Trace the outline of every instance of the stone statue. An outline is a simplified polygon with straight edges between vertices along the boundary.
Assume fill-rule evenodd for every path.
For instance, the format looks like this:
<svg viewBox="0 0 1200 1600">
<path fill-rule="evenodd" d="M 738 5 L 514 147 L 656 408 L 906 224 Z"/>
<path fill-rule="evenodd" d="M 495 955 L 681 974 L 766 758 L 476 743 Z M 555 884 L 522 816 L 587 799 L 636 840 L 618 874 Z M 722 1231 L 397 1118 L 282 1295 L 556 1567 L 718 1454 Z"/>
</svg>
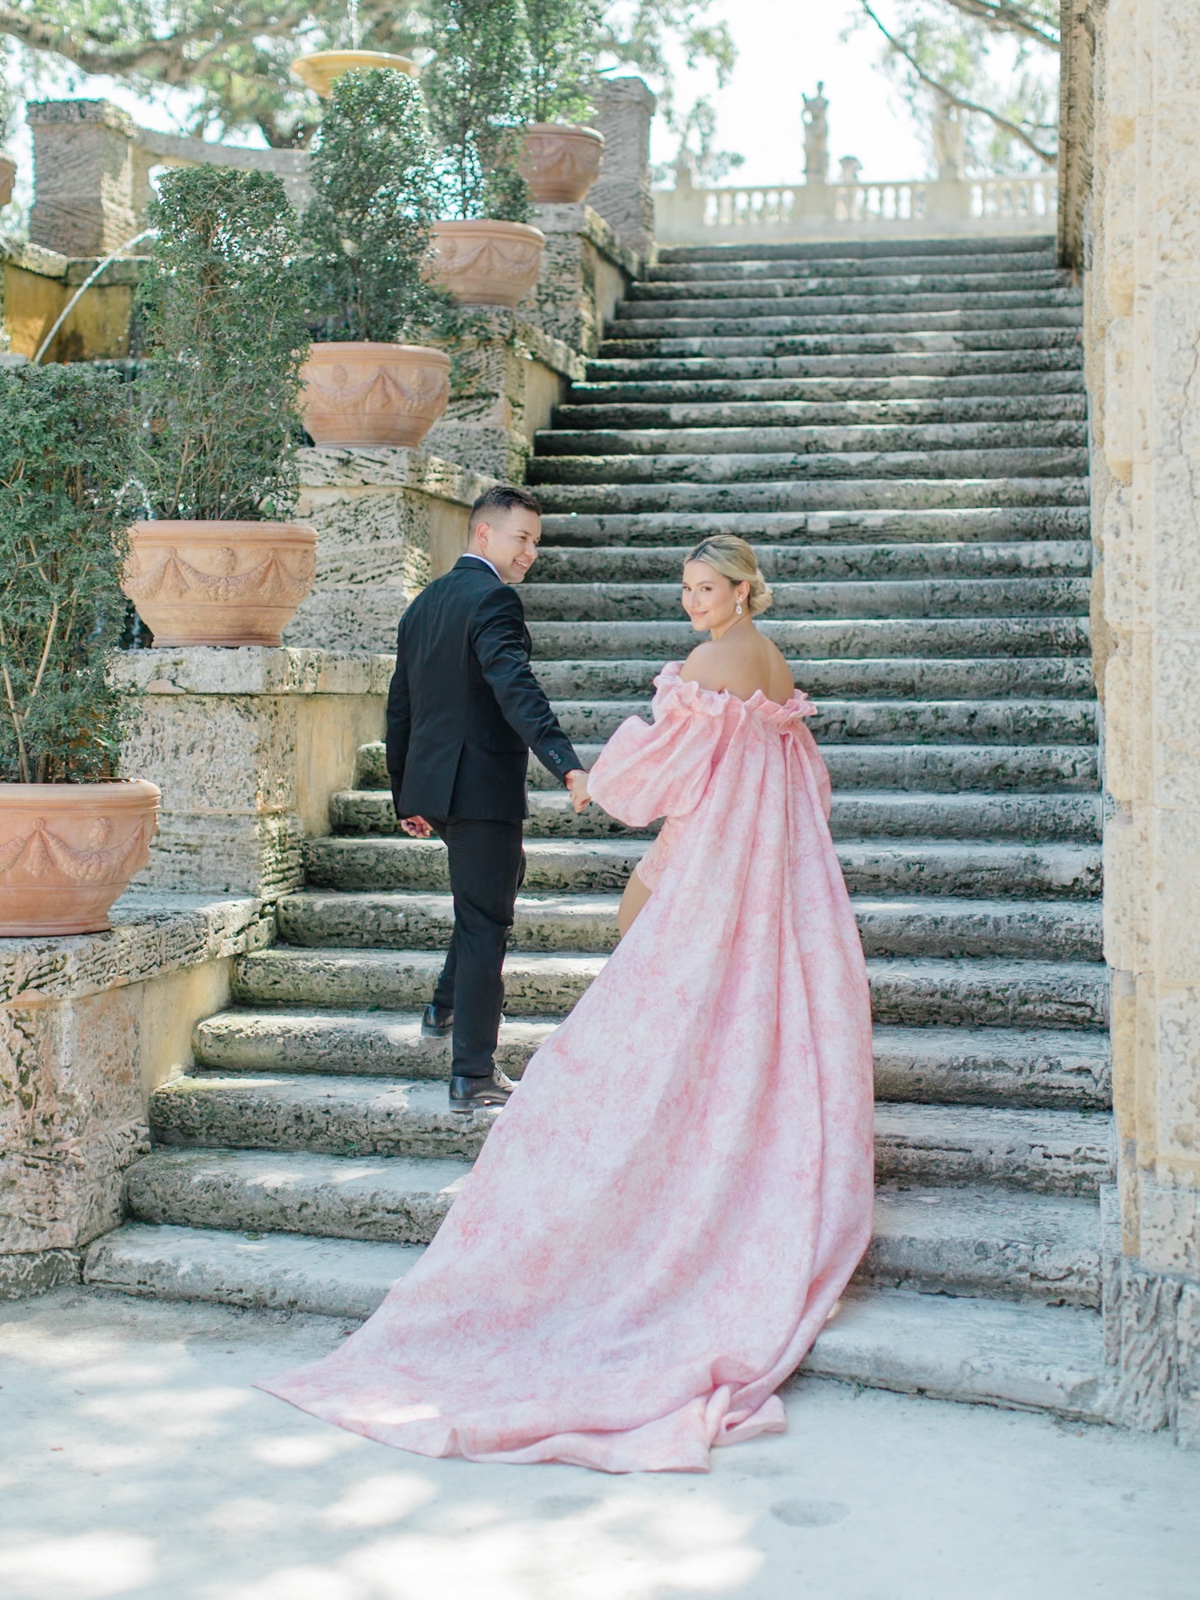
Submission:
<svg viewBox="0 0 1200 1600">
<path fill-rule="evenodd" d="M 827 112 L 829 103 L 823 94 L 823 81 L 818 81 L 815 97 L 803 96 L 804 107 L 803 116 L 805 128 L 805 184 L 826 184 L 828 180 L 829 155 L 828 150 L 828 127 Z"/>
<path fill-rule="evenodd" d="M 850 154 L 839 159 L 840 172 L 839 183 L 845 186 L 854 186 L 858 185 L 862 162 Z"/>
<path fill-rule="evenodd" d="M 685 141 L 681 143 L 673 164 L 674 184 L 676 191 L 691 190 L 696 186 L 697 172 L 697 160 Z"/>
<path fill-rule="evenodd" d="M 941 95 L 936 98 L 932 121 L 932 139 L 938 182 L 961 181 L 965 175 L 965 127 L 958 107 Z"/>
</svg>

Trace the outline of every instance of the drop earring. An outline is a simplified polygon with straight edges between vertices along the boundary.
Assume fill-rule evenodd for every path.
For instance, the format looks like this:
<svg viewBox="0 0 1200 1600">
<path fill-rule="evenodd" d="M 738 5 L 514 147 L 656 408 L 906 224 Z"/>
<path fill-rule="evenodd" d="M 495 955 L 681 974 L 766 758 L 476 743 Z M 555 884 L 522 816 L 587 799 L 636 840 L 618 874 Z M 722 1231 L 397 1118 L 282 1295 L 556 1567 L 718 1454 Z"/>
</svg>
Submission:
<svg viewBox="0 0 1200 1600">
<path fill-rule="evenodd" d="M 740 617 L 743 613 L 743 608 L 742 604 L 739 600 L 736 607 L 736 615 Z"/>
</svg>

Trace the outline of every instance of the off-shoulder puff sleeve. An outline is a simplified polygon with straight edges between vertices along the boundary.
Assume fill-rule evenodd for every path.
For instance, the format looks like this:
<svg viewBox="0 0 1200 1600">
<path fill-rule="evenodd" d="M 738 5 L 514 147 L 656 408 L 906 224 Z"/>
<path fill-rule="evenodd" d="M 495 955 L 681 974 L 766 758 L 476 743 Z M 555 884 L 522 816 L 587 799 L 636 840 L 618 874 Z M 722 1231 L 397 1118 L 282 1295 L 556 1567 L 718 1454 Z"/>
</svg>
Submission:
<svg viewBox="0 0 1200 1600">
<path fill-rule="evenodd" d="M 620 725 L 591 769 L 588 782 L 590 795 L 609 815 L 631 826 L 644 826 L 658 817 L 687 815 L 698 805 L 708 783 L 725 729 L 721 698 L 680 679 L 678 664 L 672 664 L 656 680 L 652 724 L 635 715 Z"/>
</svg>

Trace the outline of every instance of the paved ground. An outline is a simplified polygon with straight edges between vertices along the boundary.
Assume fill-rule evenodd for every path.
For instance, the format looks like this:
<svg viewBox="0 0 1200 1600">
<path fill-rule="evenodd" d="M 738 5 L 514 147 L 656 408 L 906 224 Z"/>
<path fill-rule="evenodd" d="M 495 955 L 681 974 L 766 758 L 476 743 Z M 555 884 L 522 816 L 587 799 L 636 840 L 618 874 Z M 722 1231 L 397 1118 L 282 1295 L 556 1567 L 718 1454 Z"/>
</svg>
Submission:
<svg viewBox="0 0 1200 1600">
<path fill-rule="evenodd" d="M 326 1426 L 249 1387 L 252 1379 L 319 1355 L 343 1335 L 333 1320 L 142 1302 L 65 1289 L 37 1301 L 0 1306 L 0 1594 L 7 1600 L 574 1600 L 996 1600 L 1122 1596 L 1122 1600 L 1195 1600 L 1200 1591 L 1200 1454 L 1179 1453 L 1165 1440 L 809 1381 L 789 1395 L 790 1433 L 716 1454 L 710 1476 L 645 1475 L 615 1479 L 569 1467 L 488 1467 L 410 1457 Z"/>
</svg>

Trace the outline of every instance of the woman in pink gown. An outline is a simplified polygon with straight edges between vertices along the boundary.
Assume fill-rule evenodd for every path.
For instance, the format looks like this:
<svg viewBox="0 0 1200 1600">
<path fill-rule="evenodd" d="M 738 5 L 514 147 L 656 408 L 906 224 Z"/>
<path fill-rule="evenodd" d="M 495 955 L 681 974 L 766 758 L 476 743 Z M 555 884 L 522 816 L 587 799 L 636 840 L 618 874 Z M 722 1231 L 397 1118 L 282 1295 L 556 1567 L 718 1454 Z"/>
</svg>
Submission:
<svg viewBox="0 0 1200 1600">
<path fill-rule="evenodd" d="M 562 1461 L 610 1471 L 707 1470 L 710 1449 L 785 1427 L 778 1387 L 803 1360 L 869 1243 L 872 1206 L 872 1081 L 869 1000 L 861 945 L 827 822 L 831 794 L 824 765 L 804 721 L 814 706 L 798 691 L 781 705 L 758 691 L 745 700 L 686 681 L 677 662 L 657 677 L 652 724 L 631 717 L 614 734 L 589 776 L 590 795 L 611 815 L 633 826 L 670 819 L 638 867 L 633 898 L 644 907 L 574 1011 L 533 1057 L 431 1246 L 360 1330 L 324 1360 L 261 1385 L 302 1409 L 345 1428 L 420 1454 L 515 1463 Z"/>
</svg>

